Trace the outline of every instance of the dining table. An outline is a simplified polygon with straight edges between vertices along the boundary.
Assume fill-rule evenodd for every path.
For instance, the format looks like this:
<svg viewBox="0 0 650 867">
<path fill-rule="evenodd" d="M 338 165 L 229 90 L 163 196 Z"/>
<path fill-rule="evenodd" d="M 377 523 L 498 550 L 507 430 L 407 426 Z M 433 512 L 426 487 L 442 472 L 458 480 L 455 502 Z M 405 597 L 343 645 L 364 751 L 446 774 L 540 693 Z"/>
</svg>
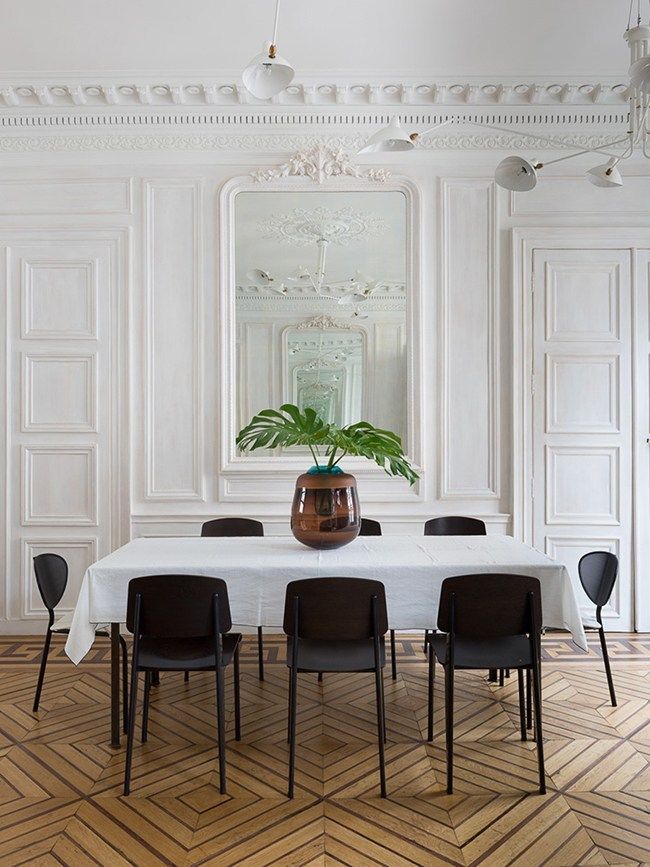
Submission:
<svg viewBox="0 0 650 867">
<path fill-rule="evenodd" d="M 70 659 L 78 665 L 93 645 L 98 624 L 110 624 L 111 648 L 111 745 L 120 746 L 120 625 L 126 622 L 128 581 L 137 576 L 168 574 L 207 575 L 222 578 L 227 584 L 233 623 L 242 627 L 278 627 L 282 626 L 286 585 L 294 579 L 329 576 L 379 579 L 385 586 L 391 630 L 435 629 L 440 588 L 445 577 L 477 573 L 502 573 L 534 576 L 540 579 L 544 628 L 568 629 L 579 648 L 588 649 L 574 586 L 565 565 L 511 537 L 497 534 L 480 536 L 434 536 L 392 535 L 359 537 L 345 547 L 324 550 L 305 547 L 290 536 L 240 537 L 170 537 L 136 538 L 89 566 L 83 578 L 65 648 Z"/>
</svg>

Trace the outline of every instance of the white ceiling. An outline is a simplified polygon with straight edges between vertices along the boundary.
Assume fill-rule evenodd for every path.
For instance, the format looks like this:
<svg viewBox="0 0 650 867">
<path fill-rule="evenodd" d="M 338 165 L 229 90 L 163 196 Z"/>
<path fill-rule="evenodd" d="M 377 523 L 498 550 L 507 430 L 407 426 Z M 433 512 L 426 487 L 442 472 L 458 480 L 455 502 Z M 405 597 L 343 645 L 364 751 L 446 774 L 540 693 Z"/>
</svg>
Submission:
<svg viewBox="0 0 650 867">
<path fill-rule="evenodd" d="M 298 77 L 330 74 L 376 76 L 384 81 L 392 75 L 494 79 L 554 76 L 593 79 L 625 75 L 629 57 L 622 36 L 627 20 L 628 0 L 283 0 L 278 47 L 296 65 Z M 58 3 L 47 0 L 8 1 L 0 31 L 0 77 L 20 70 L 55 75 L 73 72 L 193 72 L 206 76 L 234 75 L 270 35 L 275 0 L 64 0 Z"/>
</svg>

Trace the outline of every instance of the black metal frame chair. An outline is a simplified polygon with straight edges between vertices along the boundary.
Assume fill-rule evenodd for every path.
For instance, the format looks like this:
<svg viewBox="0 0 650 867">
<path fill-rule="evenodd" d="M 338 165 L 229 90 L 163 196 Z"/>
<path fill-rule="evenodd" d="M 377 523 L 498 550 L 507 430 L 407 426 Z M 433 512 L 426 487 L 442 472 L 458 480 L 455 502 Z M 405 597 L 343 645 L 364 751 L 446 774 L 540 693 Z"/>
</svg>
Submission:
<svg viewBox="0 0 650 867">
<path fill-rule="evenodd" d="M 542 618 L 540 582 L 537 578 L 510 574 L 474 574 L 446 578 L 442 584 L 438 615 L 438 628 L 442 632 L 428 636 L 429 664 L 428 691 L 428 741 L 433 741 L 435 659 L 443 665 L 445 673 L 445 717 L 447 764 L 447 794 L 453 794 L 453 744 L 454 674 L 456 669 L 508 668 L 517 670 L 518 678 L 521 740 L 527 740 L 523 671 L 532 675 L 532 695 L 535 714 L 535 738 L 537 747 L 540 794 L 546 794 L 541 706 L 541 640 Z"/>
<path fill-rule="evenodd" d="M 42 601 L 48 613 L 48 625 L 45 638 L 32 710 L 36 713 L 39 707 L 52 636 L 54 634 L 67 635 L 71 630 L 66 615 L 57 622 L 55 618 L 55 609 L 63 596 L 67 586 L 69 570 L 66 560 L 60 555 L 48 552 L 37 555 L 33 559 L 36 582 Z M 128 653 L 124 638 L 120 636 L 123 682 L 123 727 L 125 733 L 128 729 Z M 96 632 L 97 636 L 109 637 L 109 632 L 100 628 Z"/>
<path fill-rule="evenodd" d="M 381 798 L 386 796 L 384 749 L 386 734 L 382 670 L 385 665 L 384 634 L 389 628 L 384 585 L 378 581 L 357 578 L 325 577 L 289 582 L 286 591 L 284 617 L 284 631 L 287 636 L 287 664 L 289 671 L 288 743 L 290 747 L 288 789 L 288 797 L 293 798 L 294 792 L 298 672 L 324 672 L 339 673 L 374 672 L 375 678 Z"/>
<path fill-rule="evenodd" d="M 158 575 L 134 578 L 128 583 L 127 628 L 134 634 L 131 676 L 129 722 L 123 795 L 129 795 L 132 761 L 139 672 L 145 672 L 145 682 L 142 721 L 142 741 L 146 742 L 148 734 L 149 699 L 152 674 L 157 671 L 214 671 L 216 683 L 217 727 L 219 755 L 220 793 L 226 794 L 226 754 L 224 676 L 226 666 L 234 662 L 235 739 L 239 741 L 241 736 L 241 723 L 239 673 L 239 654 L 242 635 L 230 632 L 232 625 L 227 587 L 223 580 L 208 576 L 176 575 Z"/>
<path fill-rule="evenodd" d="M 462 516 L 439 516 L 427 520 L 424 525 L 424 536 L 446 536 L 487 535 L 486 525 L 482 520 L 470 517 Z M 428 638 L 430 630 L 425 630 L 425 639 L 423 651 L 426 655 L 427 649 Z"/>
<path fill-rule="evenodd" d="M 593 551 L 582 556 L 578 565 L 578 572 L 583 589 L 590 600 L 596 607 L 596 625 L 585 623 L 585 628 L 594 628 L 598 630 L 609 691 L 612 706 L 616 707 L 617 703 L 606 640 L 602 619 L 602 609 L 610 599 L 618 574 L 618 558 L 612 552 L 598 551 Z"/>
<path fill-rule="evenodd" d="M 238 517 L 225 517 L 210 520 L 202 524 L 201 537 L 264 537 L 264 528 L 263 523 L 255 519 Z M 264 681 L 264 662 L 263 627 L 258 625 L 257 629 L 258 651 L 258 664 L 259 680 Z"/>
</svg>

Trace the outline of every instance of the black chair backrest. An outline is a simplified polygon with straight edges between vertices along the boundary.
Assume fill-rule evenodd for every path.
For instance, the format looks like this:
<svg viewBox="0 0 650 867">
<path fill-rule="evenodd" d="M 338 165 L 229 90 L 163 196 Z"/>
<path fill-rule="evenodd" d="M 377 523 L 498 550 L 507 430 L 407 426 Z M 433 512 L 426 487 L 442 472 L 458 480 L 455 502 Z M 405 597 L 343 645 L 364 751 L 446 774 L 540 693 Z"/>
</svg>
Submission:
<svg viewBox="0 0 650 867">
<path fill-rule="evenodd" d="M 310 640 L 333 641 L 361 640 L 373 638 L 372 597 L 377 597 L 377 635 L 383 636 L 388 628 L 388 620 L 384 585 L 380 581 L 343 577 L 324 577 L 293 581 L 288 584 L 286 591 L 283 629 L 287 635 L 294 635 L 294 598 L 299 599 L 299 638 Z"/>
<path fill-rule="evenodd" d="M 128 587 L 127 614 L 126 626 L 133 633 L 135 626 L 136 596 L 141 597 L 139 634 L 151 637 L 164 638 L 181 638 L 204 637 L 214 635 L 213 596 L 218 595 L 219 611 L 219 632 L 223 634 L 229 631 L 232 625 L 230 608 L 226 583 L 221 579 L 209 576 L 179 575 L 166 574 L 138 577 L 130 580 Z"/>
<path fill-rule="evenodd" d="M 201 537 L 259 537 L 264 536 L 264 528 L 261 522 L 250 518 L 226 517 L 211 520 L 203 523 L 201 531 Z"/>
<path fill-rule="evenodd" d="M 53 553 L 42 553 L 33 558 L 36 581 L 39 592 L 46 609 L 51 613 L 58 604 L 66 589 L 68 577 L 68 566 L 66 560 L 60 555 Z"/>
<path fill-rule="evenodd" d="M 598 607 L 606 605 L 611 595 L 616 581 L 618 570 L 618 558 L 612 552 L 595 551 L 585 554 L 580 560 L 578 566 L 579 577 L 584 591 L 591 601 Z"/>
<path fill-rule="evenodd" d="M 511 574 L 484 573 L 450 577 L 444 580 L 441 589 L 438 616 L 438 628 L 444 632 L 452 632 L 452 597 L 454 605 L 453 631 L 457 637 L 486 639 L 540 632 L 542 623 L 540 580 L 534 577 Z M 534 618 L 531 624 L 530 593 L 533 597 Z"/>
<path fill-rule="evenodd" d="M 361 525 L 359 535 L 364 536 L 382 536 L 382 528 L 380 522 L 374 519 L 362 518 L 361 521 Z"/>
<path fill-rule="evenodd" d="M 479 519 L 461 516 L 442 516 L 426 520 L 424 527 L 424 535 L 439 536 L 462 535 L 487 535 L 485 523 Z"/>
</svg>

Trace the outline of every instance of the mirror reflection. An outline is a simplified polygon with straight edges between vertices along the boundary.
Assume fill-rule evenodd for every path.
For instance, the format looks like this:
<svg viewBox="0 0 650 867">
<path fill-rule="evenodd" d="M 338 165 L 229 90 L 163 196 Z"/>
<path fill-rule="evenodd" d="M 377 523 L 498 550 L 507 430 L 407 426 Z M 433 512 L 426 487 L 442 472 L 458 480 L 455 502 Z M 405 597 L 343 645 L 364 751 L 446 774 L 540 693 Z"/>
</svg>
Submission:
<svg viewBox="0 0 650 867">
<path fill-rule="evenodd" d="M 238 428 L 247 423 L 255 412 L 287 402 L 315 409 L 324 419 L 342 426 L 363 419 L 406 436 L 406 198 L 399 191 L 259 191 L 238 193 L 235 200 L 235 250 Z"/>
</svg>

